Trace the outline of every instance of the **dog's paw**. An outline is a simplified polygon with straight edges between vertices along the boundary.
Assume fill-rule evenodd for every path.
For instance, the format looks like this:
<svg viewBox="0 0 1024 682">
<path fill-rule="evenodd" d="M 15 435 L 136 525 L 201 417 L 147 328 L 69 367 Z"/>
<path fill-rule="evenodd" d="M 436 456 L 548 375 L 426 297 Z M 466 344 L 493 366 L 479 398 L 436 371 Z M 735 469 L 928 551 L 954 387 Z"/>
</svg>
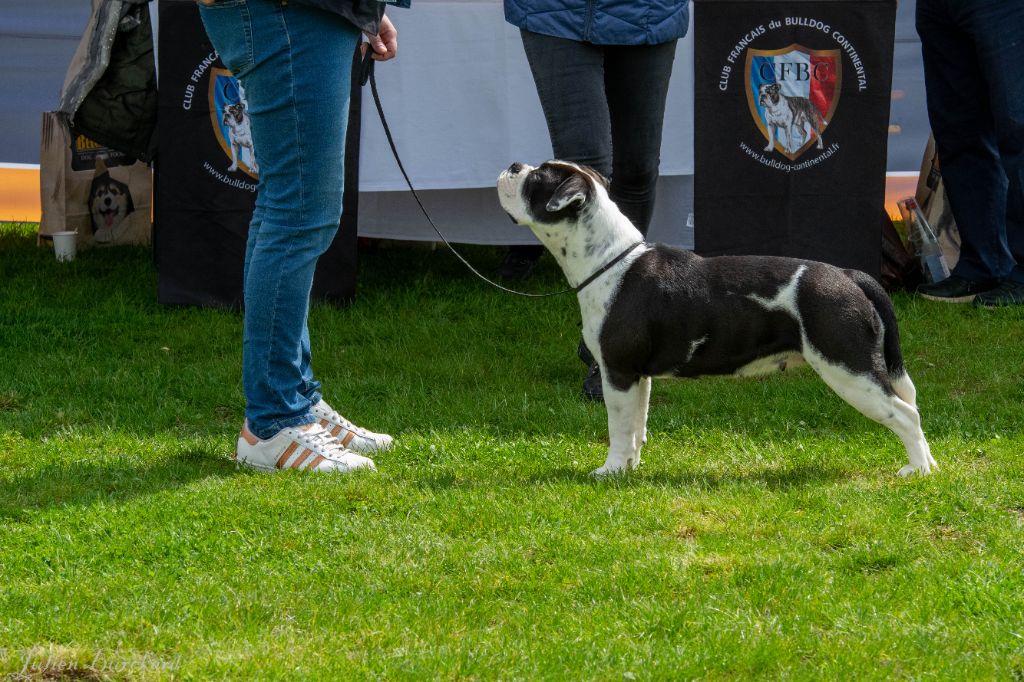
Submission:
<svg viewBox="0 0 1024 682">
<path fill-rule="evenodd" d="M 908 464 L 904 466 L 898 471 L 898 475 L 902 477 L 906 477 L 914 473 L 918 473 L 922 475 L 927 475 L 931 473 L 932 462 L 927 462 L 925 463 L 916 465 L 912 464 Z"/>
<path fill-rule="evenodd" d="M 606 465 L 592 471 L 590 475 L 595 478 L 606 478 L 623 475 L 629 471 L 626 467 L 610 467 Z"/>
<path fill-rule="evenodd" d="M 639 466 L 639 456 L 633 458 L 629 458 L 622 462 L 617 462 L 611 463 L 607 462 L 599 468 L 591 472 L 591 476 L 600 478 L 601 477 L 615 476 L 625 474 Z"/>
</svg>

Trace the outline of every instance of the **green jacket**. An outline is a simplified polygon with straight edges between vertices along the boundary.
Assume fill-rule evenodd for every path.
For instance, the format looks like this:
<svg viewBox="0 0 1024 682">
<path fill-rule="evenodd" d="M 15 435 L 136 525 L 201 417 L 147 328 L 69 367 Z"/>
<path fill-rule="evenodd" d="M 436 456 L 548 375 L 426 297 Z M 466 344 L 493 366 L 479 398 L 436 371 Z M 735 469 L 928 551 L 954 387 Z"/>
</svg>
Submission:
<svg viewBox="0 0 1024 682">
<path fill-rule="evenodd" d="M 64 113 L 75 128 L 99 144 L 148 162 L 156 152 L 157 84 L 148 0 L 106 0 L 93 5 L 94 10 L 66 78 L 58 110 Z"/>
</svg>

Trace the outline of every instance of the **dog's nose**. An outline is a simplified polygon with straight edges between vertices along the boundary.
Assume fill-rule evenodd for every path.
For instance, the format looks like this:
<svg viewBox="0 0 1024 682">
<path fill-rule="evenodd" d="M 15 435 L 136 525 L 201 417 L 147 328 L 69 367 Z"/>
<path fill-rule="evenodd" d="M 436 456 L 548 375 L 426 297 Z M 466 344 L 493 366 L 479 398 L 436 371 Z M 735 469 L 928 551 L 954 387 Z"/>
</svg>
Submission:
<svg viewBox="0 0 1024 682">
<path fill-rule="evenodd" d="M 518 162 L 514 162 L 509 166 L 508 171 L 511 174 L 516 174 L 520 172 L 524 167 L 522 163 Z"/>
</svg>

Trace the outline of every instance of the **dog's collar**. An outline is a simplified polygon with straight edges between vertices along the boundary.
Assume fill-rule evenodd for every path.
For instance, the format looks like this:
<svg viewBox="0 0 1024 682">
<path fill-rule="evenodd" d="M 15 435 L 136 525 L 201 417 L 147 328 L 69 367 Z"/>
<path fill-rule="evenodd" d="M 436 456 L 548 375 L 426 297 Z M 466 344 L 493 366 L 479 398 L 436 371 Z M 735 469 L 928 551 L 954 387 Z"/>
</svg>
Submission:
<svg viewBox="0 0 1024 682">
<path fill-rule="evenodd" d="M 578 293 L 619 262 L 637 248 L 646 242 L 642 239 L 635 243 L 619 254 L 588 277 L 582 282 L 574 288 L 574 292 Z"/>
</svg>

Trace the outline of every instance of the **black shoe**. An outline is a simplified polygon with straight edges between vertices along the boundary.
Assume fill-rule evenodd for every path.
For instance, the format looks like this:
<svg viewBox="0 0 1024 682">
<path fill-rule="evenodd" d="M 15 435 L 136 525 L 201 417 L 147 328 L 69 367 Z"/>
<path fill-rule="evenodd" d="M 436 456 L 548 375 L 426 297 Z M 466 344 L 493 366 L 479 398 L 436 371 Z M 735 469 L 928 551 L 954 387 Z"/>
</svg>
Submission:
<svg viewBox="0 0 1024 682">
<path fill-rule="evenodd" d="M 1024 283 L 1009 281 L 1005 281 L 995 288 L 979 294 L 973 299 L 973 305 L 980 307 L 998 307 L 1024 304 Z"/>
<path fill-rule="evenodd" d="M 525 281 L 531 276 L 543 252 L 543 247 L 527 246 L 510 247 L 502 263 L 497 270 L 498 276 L 505 280 L 516 281 Z"/>
<path fill-rule="evenodd" d="M 585 400 L 597 402 L 603 402 L 603 389 L 600 371 L 599 367 L 596 363 L 592 363 L 582 386 L 582 395 Z"/>
<path fill-rule="evenodd" d="M 957 275 L 951 275 L 945 279 L 935 283 L 919 285 L 917 292 L 925 298 L 932 300 L 957 303 L 968 302 L 972 301 L 976 295 L 994 289 L 998 283 L 992 280 L 971 281 Z"/>
<path fill-rule="evenodd" d="M 581 338 L 578 345 L 577 354 L 578 358 L 585 364 L 589 366 L 594 364 L 595 360 L 582 338 Z"/>
</svg>

